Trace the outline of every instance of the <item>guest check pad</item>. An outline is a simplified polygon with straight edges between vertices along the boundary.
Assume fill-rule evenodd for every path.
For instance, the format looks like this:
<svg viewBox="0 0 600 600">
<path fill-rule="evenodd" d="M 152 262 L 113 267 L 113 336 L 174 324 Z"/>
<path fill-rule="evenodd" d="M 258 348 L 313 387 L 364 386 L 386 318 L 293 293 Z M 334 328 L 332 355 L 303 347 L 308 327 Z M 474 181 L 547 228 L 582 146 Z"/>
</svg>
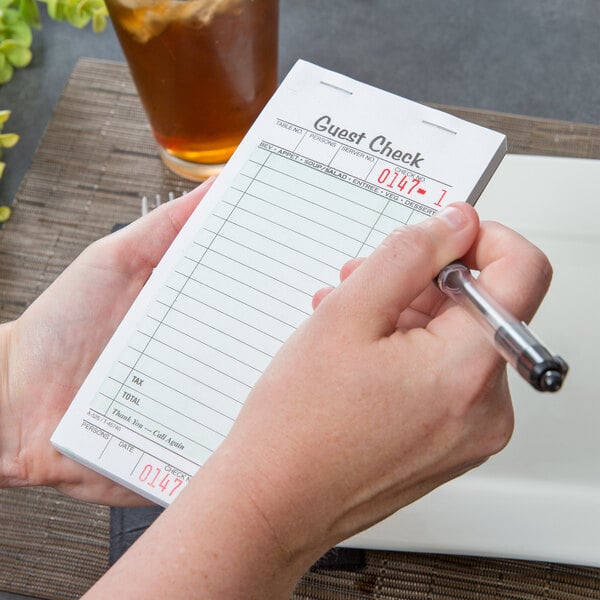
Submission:
<svg viewBox="0 0 600 600">
<path fill-rule="evenodd" d="M 369 254 L 393 228 L 423 220 L 453 201 L 475 202 L 503 157 L 507 145 L 503 135 L 301 61 L 295 65 L 161 261 L 98 360 L 51 439 L 54 445 L 62 452 L 160 504 L 168 506 L 227 435 L 250 390 L 276 352 L 298 325 L 311 314 L 311 298 L 319 288 L 337 285 L 340 266 L 354 257 Z"/>
</svg>

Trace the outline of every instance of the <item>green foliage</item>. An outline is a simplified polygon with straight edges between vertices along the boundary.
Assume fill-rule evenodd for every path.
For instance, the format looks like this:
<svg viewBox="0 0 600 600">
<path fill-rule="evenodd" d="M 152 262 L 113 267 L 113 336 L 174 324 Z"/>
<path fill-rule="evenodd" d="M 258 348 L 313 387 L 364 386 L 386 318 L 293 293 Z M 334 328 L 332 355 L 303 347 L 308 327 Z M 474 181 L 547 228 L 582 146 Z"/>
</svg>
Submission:
<svg viewBox="0 0 600 600">
<path fill-rule="evenodd" d="M 2 110 L 0 113 L 0 159 L 2 156 L 2 148 L 9 148 L 13 146 L 18 142 L 19 138 L 18 134 L 8 133 L 2 133 L 2 129 L 4 124 L 10 115 L 10 111 L 6 110 Z M 0 224 L 5 222 L 10 218 L 11 212 L 10 207 L 0 205 Z M 1 178 L 3 174 L 5 166 L 5 163 L 0 160 L 0 177 Z"/>
<path fill-rule="evenodd" d="M 14 6 L 15 0 L 0 0 L 0 84 L 5 83 L 11 79 L 15 68 L 24 67 L 31 61 L 31 53 L 30 48 L 32 40 L 31 27 L 24 20 L 19 7 Z"/>
<path fill-rule="evenodd" d="M 11 80 L 15 69 L 27 66 L 31 61 L 32 28 L 41 29 L 41 19 L 36 0 L 0 0 L 0 85 Z M 84 28 L 91 20 L 93 31 L 99 32 L 104 30 L 108 14 L 104 0 L 39 0 L 46 3 L 48 14 L 53 20 L 66 21 L 78 28 Z M 0 113 L 0 159 L 2 155 L 2 148 L 9 148 L 15 145 L 20 137 L 16 134 L 1 132 L 4 124 L 10 115 L 10 111 L 3 109 Z M 7 219 L 10 212 L 8 207 L 0 206 L 0 222 Z M 0 179 L 6 164 L 0 160 Z"/>
<path fill-rule="evenodd" d="M 106 20 L 108 13 L 103 0 L 39 0 L 46 3 L 48 14 L 52 19 L 60 21 L 67 21 L 76 28 L 83 28 L 91 21 L 94 32 L 103 31 L 106 25 Z"/>
<path fill-rule="evenodd" d="M 4 206 L 0 206 L 0 224 L 5 222 L 9 219 L 11 215 L 11 211 L 10 207 L 6 206 L 2 205 Z"/>
<path fill-rule="evenodd" d="M 2 148 L 11 148 L 18 142 L 19 138 L 18 134 L 8 133 L 2 133 L 3 125 L 7 121 L 11 114 L 9 110 L 0 110 L 0 159 L 2 156 Z M 5 163 L 0 160 L 0 176 L 1 178 L 4 170 Z"/>
<path fill-rule="evenodd" d="M 19 12 L 24 22 L 33 27 L 37 29 L 41 29 L 41 19 L 36 1 L 37 0 L 21 0 L 18 3 Z"/>
<path fill-rule="evenodd" d="M 0 0 L 0 84 L 8 82 L 13 77 L 14 69 L 27 66 L 31 60 L 32 27 L 37 29 L 41 28 L 41 19 L 36 0 Z M 108 14 L 104 0 L 39 0 L 46 3 L 48 15 L 54 20 L 65 21 L 78 28 L 83 28 L 91 21 L 94 32 L 104 31 Z"/>
</svg>

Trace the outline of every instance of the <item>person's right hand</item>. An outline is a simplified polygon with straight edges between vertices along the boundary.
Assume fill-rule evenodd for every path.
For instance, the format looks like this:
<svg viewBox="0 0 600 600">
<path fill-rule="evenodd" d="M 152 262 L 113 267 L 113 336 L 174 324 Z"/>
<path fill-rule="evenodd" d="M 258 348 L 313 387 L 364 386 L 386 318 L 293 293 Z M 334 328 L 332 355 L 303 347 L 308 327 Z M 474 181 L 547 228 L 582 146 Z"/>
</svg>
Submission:
<svg viewBox="0 0 600 600">
<path fill-rule="evenodd" d="M 496 223 L 479 224 L 474 209 L 460 203 L 416 226 L 397 229 L 365 262 L 353 261 L 342 270 L 342 283 L 337 289 L 318 292 L 315 313 L 282 348 L 250 395 L 224 447 L 245 457 L 238 471 L 275 532 L 279 530 L 284 546 L 295 549 L 321 539 L 322 550 L 382 519 L 450 479 L 483 462 L 507 443 L 513 429 L 513 416 L 504 363 L 477 323 L 436 288 L 431 279 L 447 264 L 463 256 L 467 266 L 480 270 L 480 284 L 520 319 L 530 320 L 542 299 L 551 279 L 551 265 L 540 251 L 516 233 Z"/>
<path fill-rule="evenodd" d="M 435 288 L 431 280 L 447 264 L 461 257 L 471 267 L 481 270 L 480 283 L 520 319 L 530 320 L 549 285 L 551 270 L 545 255 L 517 234 L 495 223 L 479 224 L 473 208 L 458 204 L 418 225 L 397 230 L 364 262 L 356 261 L 344 268 L 341 286 L 317 294 L 315 312 L 284 344 L 252 391 L 227 438 L 167 510 L 95 588 L 89 597 L 158 597 L 167 593 L 170 598 L 288 598 L 298 577 L 327 549 L 485 460 L 508 442 L 513 428 L 513 416 L 504 363 L 475 322 Z M 125 594 L 123 582 L 130 581 L 132 572 L 137 575 Z"/>
</svg>

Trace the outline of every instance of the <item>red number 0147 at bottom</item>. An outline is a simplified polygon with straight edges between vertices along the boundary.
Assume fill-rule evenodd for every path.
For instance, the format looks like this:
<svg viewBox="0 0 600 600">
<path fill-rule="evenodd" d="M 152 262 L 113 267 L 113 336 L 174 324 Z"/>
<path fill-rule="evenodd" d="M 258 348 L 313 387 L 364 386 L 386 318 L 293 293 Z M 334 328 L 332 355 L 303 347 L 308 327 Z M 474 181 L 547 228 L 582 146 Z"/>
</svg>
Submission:
<svg viewBox="0 0 600 600">
<path fill-rule="evenodd" d="M 141 470 L 138 477 L 139 481 L 165 496 L 170 498 L 174 497 L 186 480 L 176 476 L 171 472 L 156 466 L 150 464 L 146 464 Z"/>
</svg>

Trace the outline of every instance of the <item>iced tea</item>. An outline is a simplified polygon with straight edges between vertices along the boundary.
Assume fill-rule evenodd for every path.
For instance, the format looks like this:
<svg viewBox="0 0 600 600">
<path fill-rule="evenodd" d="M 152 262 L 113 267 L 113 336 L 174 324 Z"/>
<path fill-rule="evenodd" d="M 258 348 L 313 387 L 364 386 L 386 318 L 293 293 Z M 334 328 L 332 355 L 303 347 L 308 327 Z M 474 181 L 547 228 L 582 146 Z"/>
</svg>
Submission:
<svg viewBox="0 0 600 600">
<path fill-rule="evenodd" d="M 183 175 L 196 179 L 202 179 L 219 170 L 232 153 L 275 89 L 277 78 L 278 0 L 106 0 L 110 15 L 164 161 L 169 167 Z"/>
</svg>

